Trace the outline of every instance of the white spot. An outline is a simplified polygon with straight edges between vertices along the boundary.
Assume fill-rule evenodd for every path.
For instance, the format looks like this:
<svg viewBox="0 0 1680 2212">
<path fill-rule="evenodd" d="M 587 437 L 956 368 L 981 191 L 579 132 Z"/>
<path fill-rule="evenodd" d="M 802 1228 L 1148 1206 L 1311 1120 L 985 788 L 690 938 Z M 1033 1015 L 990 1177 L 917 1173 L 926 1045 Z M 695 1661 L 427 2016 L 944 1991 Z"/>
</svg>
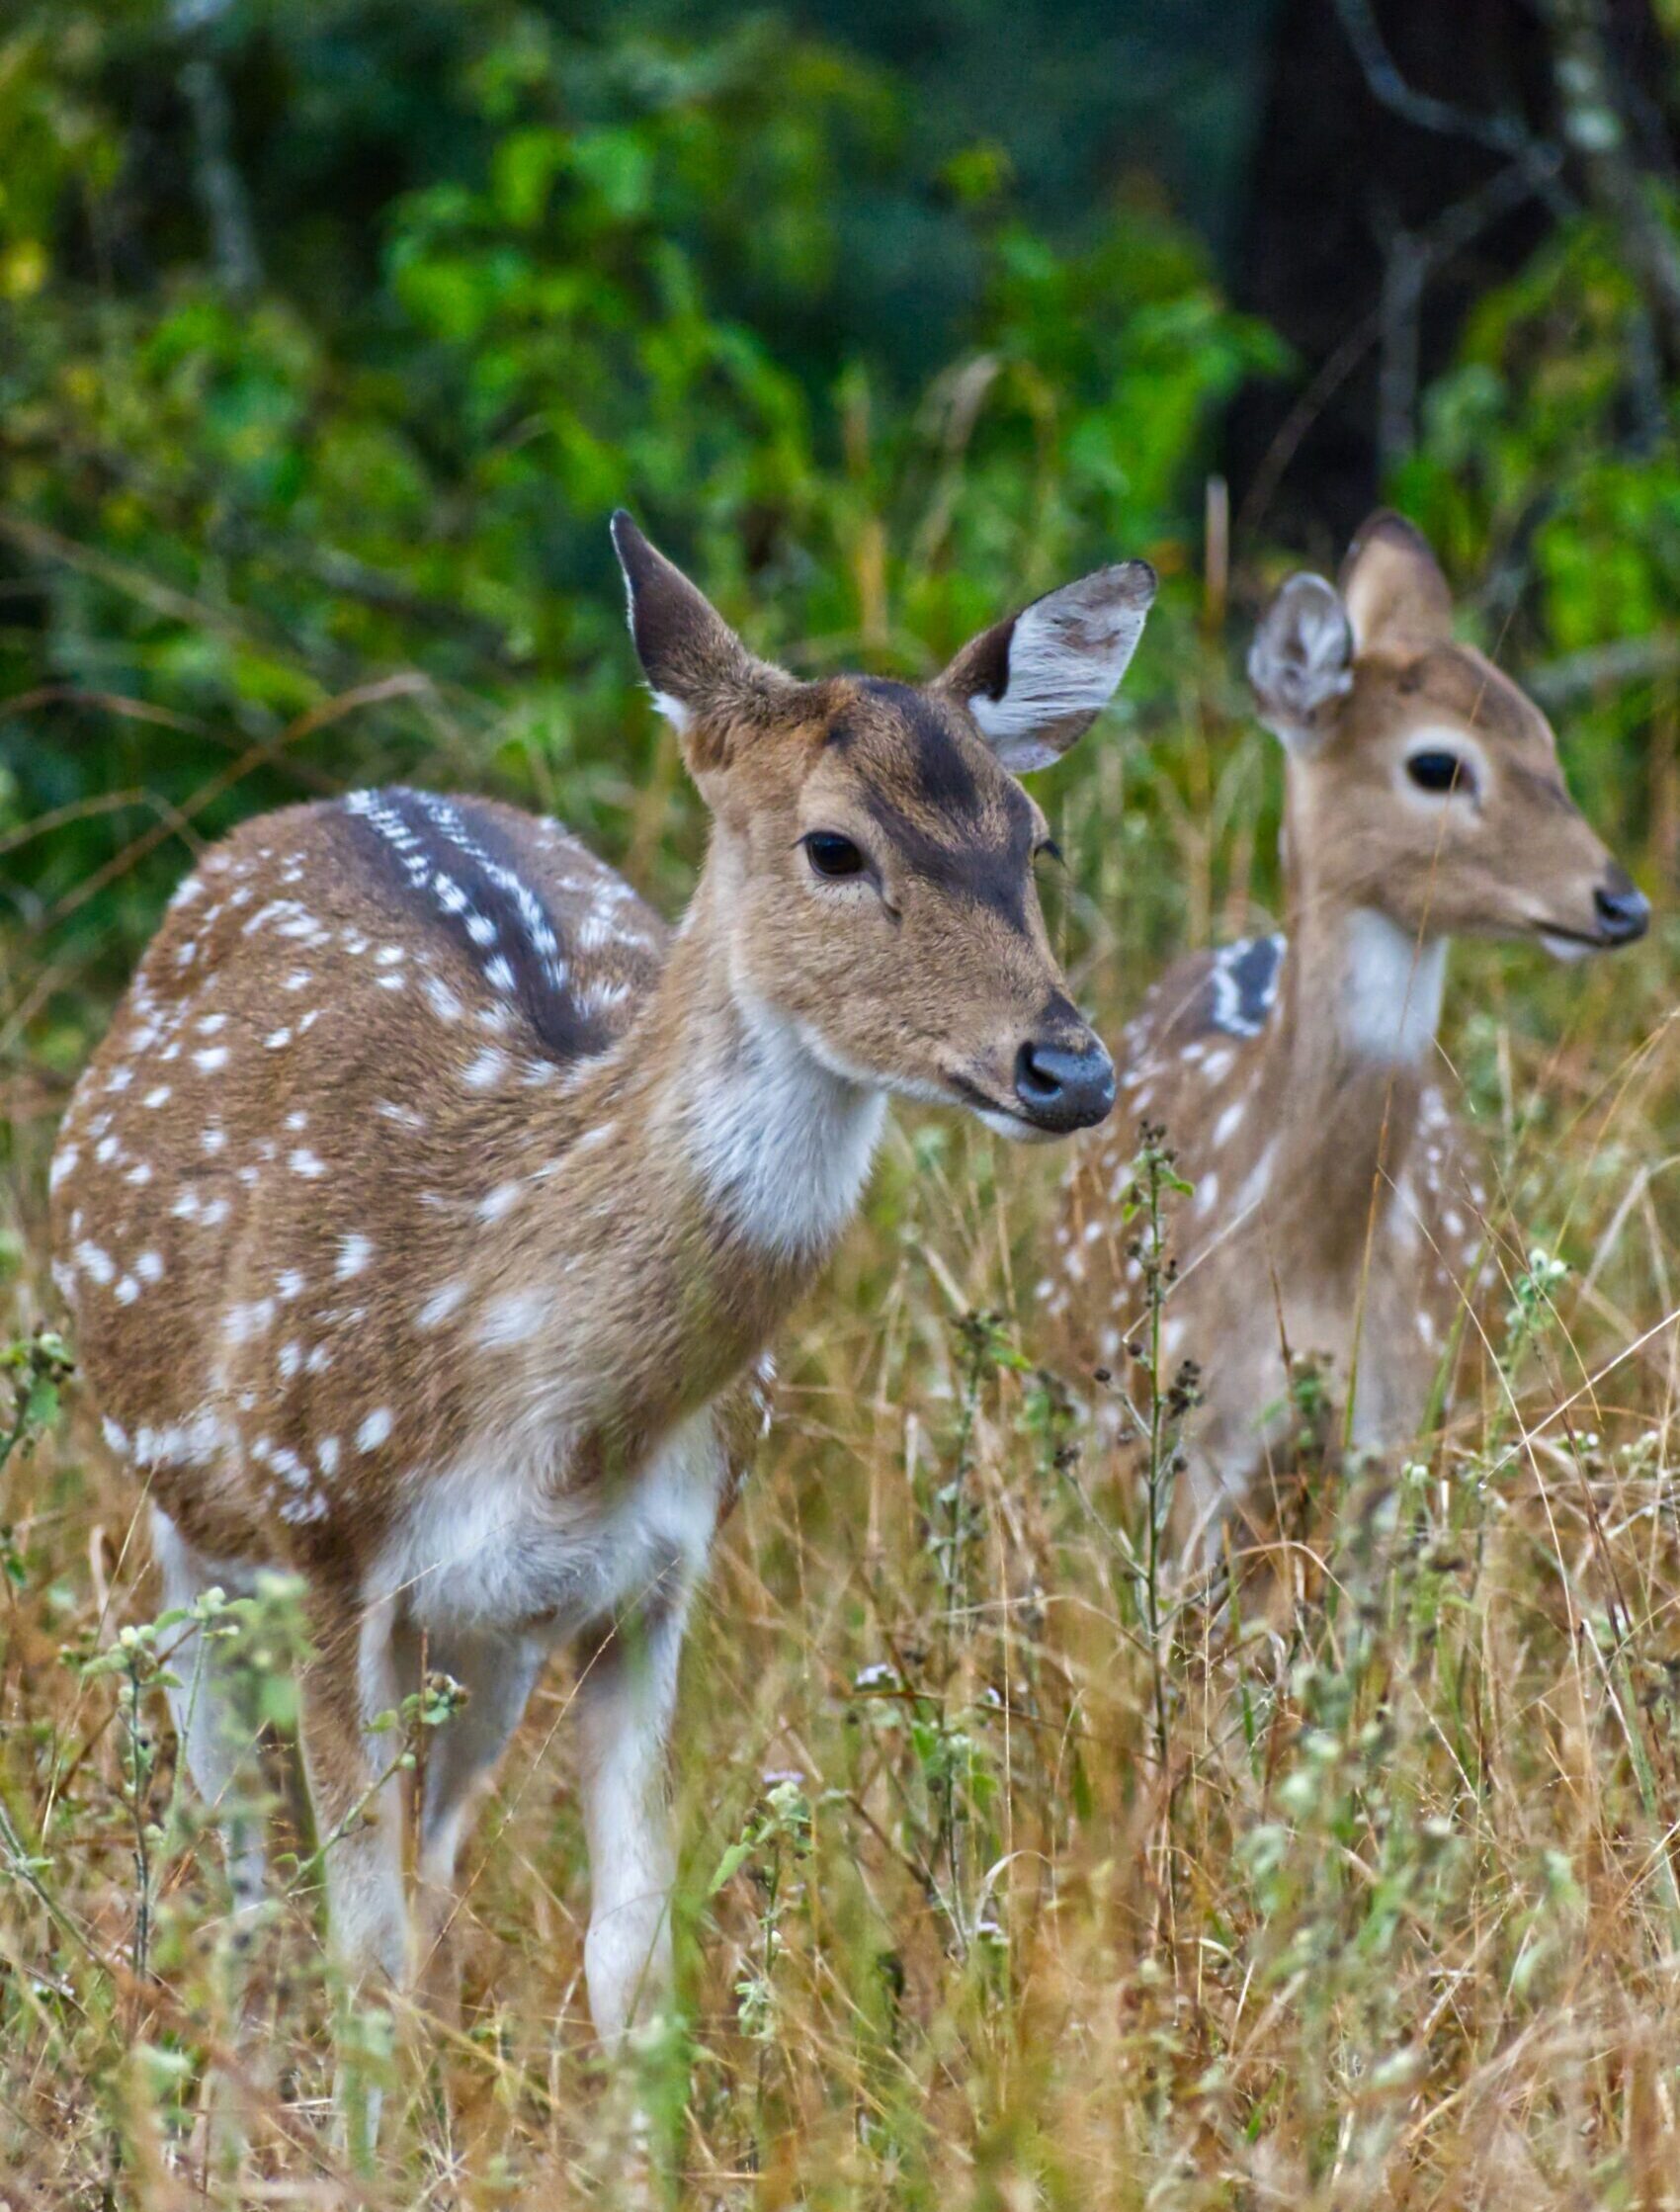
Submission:
<svg viewBox="0 0 1680 2212">
<path fill-rule="evenodd" d="M 195 1025 L 199 1034 L 211 1037 L 225 1027 L 228 1018 L 226 1014 L 217 1012 L 201 1018 Z"/>
<path fill-rule="evenodd" d="M 153 1087 L 145 1096 L 142 1102 L 146 1108 L 155 1110 L 163 1105 L 172 1094 L 169 1084 L 160 1084 Z"/>
<path fill-rule="evenodd" d="M 210 1125 L 201 1133 L 201 1148 L 208 1153 L 213 1155 L 224 1149 L 227 1142 L 224 1132 L 217 1126 Z"/>
<path fill-rule="evenodd" d="M 75 1248 L 76 1261 L 82 1271 L 101 1287 L 107 1287 L 116 1279 L 117 1269 L 109 1254 L 101 1247 L 84 1239 Z"/>
<path fill-rule="evenodd" d="M 293 1030 L 287 1026 L 282 1026 L 269 1034 L 264 1040 L 266 1048 L 272 1051 L 285 1048 L 293 1042 Z"/>
<path fill-rule="evenodd" d="M 125 1305 L 131 1304 L 140 1294 L 140 1285 L 132 1274 L 125 1274 L 116 1286 L 114 1295 L 118 1303 Z"/>
<path fill-rule="evenodd" d="M 382 968 L 389 968 L 401 963 L 406 957 L 403 947 L 386 945 L 379 948 L 375 957 L 377 965 Z"/>
<path fill-rule="evenodd" d="M 300 1148 L 292 1151 L 289 1156 L 289 1164 L 294 1172 L 308 1179 L 316 1179 L 324 1175 L 326 1171 L 324 1164 L 312 1151 Z"/>
<path fill-rule="evenodd" d="M 548 1310 L 549 1300 L 540 1292 L 503 1293 L 488 1300 L 476 1335 L 478 1341 L 486 1347 L 506 1346 L 528 1340 L 538 1332 Z"/>
<path fill-rule="evenodd" d="M 102 1434 L 111 1450 L 121 1456 L 127 1456 L 129 1449 L 129 1439 L 122 1425 L 108 1415 L 102 1418 Z"/>
<path fill-rule="evenodd" d="M 139 1254 L 134 1263 L 134 1272 L 143 1282 L 154 1285 L 161 1280 L 165 1271 L 160 1254 L 155 1249 L 147 1249 Z"/>
<path fill-rule="evenodd" d="M 289 1340 L 281 1348 L 277 1357 L 278 1372 L 283 1378 L 290 1379 L 297 1373 L 302 1361 L 301 1349 L 296 1340 Z"/>
<path fill-rule="evenodd" d="M 462 1002 L 443 979 L 434 974 L 425 978 L 424 992 L 430 1006 L 439 1019 L 448 1022 L 455 1022 L 461 1019 L 463 1011 Z"/>
<path fill-rule="evenodd" d="M 522 1187 L 519 1183 L 509 1182 L 496 1186 L 478 1204 L 476 1211 L 479 1220 L 491 1223 L 501 1220 L 521 1201 Z"/>
<path fill-rule="evenodd" d="M 416 1318 L 416 1326 L 422 1330 L 430 1330 L 437 1327 L 459 1310 L 466 1295 L 466 1284 L 458 1280 L 446 1283 L 430 1296 L 420 1308 Z"/>
<path fill-rule="evenodd" d="M 264 1299 L 256 1302 L 234 1304 L 228 1308 L 223 1318 L 222 1333 L 229 1342 L 240 1343 L 264 1332 L 272 1325 L 277 1314 L 274 1299 Z"/>
<path fill-rule="evenodd" d="M 340 1447 L 336 1436 L 327 1436 L 318 1440 L 316 1447 L 316 1458 L 321 1473 L 329 1478 L 336 1473 L 340 1458 Z"/>
<path fill-rule="evenodd" d="M 228 1047 L 220 1046 L 200 1049 L 193 1054 L 194 1063 L 204 1072 L 214 1072 L 227 1064 L 230 1056 Z"/>
<path fill-rule="evenodd" d="M 1198 1213 L 1209 1213 L 1217 1203 L 1219 1187 L 1218 1175 L 1212 1171 L 1203 1176 L 1197 1186 L 1196 1203 Z"/>
<path fill-rule="evenodd" d="M 488 1089 L 498 1084 L 507 1072 L 509 1064 L 506 1055 L 494 1047 L 489 1047 L 480 1052 L 464 1071 L 462 1080 L 471 1088 Z"/>
<path fill-rule="evenodd" d="M 1212 1135 L 1212 1145 L 1219 1149 L 1226 1143 L 1240 1125 L 1246 1113 L 1246 1100 L 1238 1099 L 1225 1107 L 1217 1120 Z"/>
<path fill-rule="evenodd" d="M 393 1426 L 391 1412 L 386 1408 L 380 1407 L 367 1415 L 360 1424 L 356 1432 L 357 1448 L 365 1454 L 377 1449 L 389 1438 Z"/>
<path fill-rule="evenodd" d="M 367 1266 L 374 1249 L 372 1239 L 359 1233 L 352 1233 L 341 1236 L 334 1274 L 338 1280 L 347 1280 L 362 1273 Z"/>
<path fill-rule="evenodd" d="M 287 1115 L 285 1125 L 290 1131 L 300 1132 L 307 1126 L 308 1116 L 306 1111 L 298 1109 Z"/>
<path fill-rule="evenodd" d="M 67 1145 L 53 1158 L 49 1173 L 49 1189 L 56 1189 L 63 1180 L 73 1172 L 79 1156 L 78 1148 L 73 1145 Z"/>
</svg>

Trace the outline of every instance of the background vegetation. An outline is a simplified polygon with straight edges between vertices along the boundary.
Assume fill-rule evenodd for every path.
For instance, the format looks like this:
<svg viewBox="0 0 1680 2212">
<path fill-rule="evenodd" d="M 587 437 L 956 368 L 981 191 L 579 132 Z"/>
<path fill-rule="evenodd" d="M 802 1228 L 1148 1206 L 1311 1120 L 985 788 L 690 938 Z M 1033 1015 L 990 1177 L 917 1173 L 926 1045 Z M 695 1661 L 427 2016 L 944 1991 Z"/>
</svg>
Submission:
<svg viewBox="0 0 1680 2212">
<path fill-rule="evenodd" d="M 641 2053 L 697 2203 L 1020 2207 L 1680 2205 L 1680 1559 L 1676 1559 L 1674 871 L 1680 852 L 1680 240 L 1672 177 L 1680 42 L 1675 0 L 1001 6 L 564 7 L 500 0 L 14 0 L 0 29 L 0 1269 L 14 1350 L 0 1378 L 0 2202 L 162 2208 L 202 2201 L 193 2124 L 230 2051 L 220 1860 L 176 1782 L 143 1541 L 50 1337 L 42 1185 L 55 1116 L 171 887 L 202 844 L 256 808 L 381 778 L 491 790 L 561 812 L 671 911 L 693 877 L 704 825 L 633 677 L 603 522 L 628 503 L 763 648 L 797 666 L 923 673 L 997 610 L 1116 553 L 1146 553 L 1167 582 L 1122 705 L 1041 791 L 1070 861 L 1058 924 L 1086 999 L 1115 1027 L 1168 952 L 1274 912 L 1277 772 L 1235 678 L 1252 609 L 1285 566 L 1321 559 L 1381 488 L 1434 535 L 1476 635 L 1552 708 L 1577 794 L 1659 903 L 1652 939 L 1612 971 L 1482 949 L 1459 963 L 1446 1050 L 1499 1161 L 1497 1211 L 1525 1247 L 1497 1389 L 1381 1484 L 1343 1483 L 1302 1384 L 1309 1513 L 1245 1615 L 1146 1581 L 1134 1483 L 1088 1444 L 1035 1359 L 1034 1261 L 1055 1175 L 948 1123 L 904 1121 L 836 1276 L 789 1339 L 782 1420 L 724 1544 L 688 1668 L 680 1738 L 689 2037 Z M 602 2202 L 600 2075 L 578 1989 L 583 1873 L 560 1678 L 544 1690 L 473 1846 L 465 2027 L 400 2070 L 371 2017 L 364 2064 L 394 2084 L 385 2204 Z M 330 2047 L 306 1858 L 283 1863 L 258 1978 L 257 2123 L 245 2202 L 344 2202 L 326 2112 Z M 234 1626 L 266 1699 L 293 1627 L 281 1592 Z"/>
</svg>

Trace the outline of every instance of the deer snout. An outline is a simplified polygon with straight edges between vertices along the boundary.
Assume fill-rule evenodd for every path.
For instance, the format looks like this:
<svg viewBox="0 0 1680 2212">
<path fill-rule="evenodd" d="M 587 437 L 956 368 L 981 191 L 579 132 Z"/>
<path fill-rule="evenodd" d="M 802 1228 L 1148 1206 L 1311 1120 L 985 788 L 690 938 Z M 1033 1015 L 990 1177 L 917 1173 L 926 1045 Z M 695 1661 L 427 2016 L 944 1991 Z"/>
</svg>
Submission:
<svg viewBox="0 0 1680 2212">
<path fill-rule="evenodd" d="M 1619 864 L 1612 863 L 1607 876 L 1594 890 L 1594 906 L 1601 934 L 1607 943 L 1620 944 L 1636 941 L 1645 933 L 1650 918 L 1650 903 Z"/>
<path fill-rule="evenodd" d="M 1088 1034 L 1084 1040 L 1073 1044 L 1033 1040 L 1022 1043 L 1016 1055 L 1013 1086 L 1022 1114 L 1041 1129 L 1060 1135 L 1099 1124 L 1113 1108 L 1116 1094 L 1115 1069 L 1109 1054 L 1097 1038 Z"/>
</svg>

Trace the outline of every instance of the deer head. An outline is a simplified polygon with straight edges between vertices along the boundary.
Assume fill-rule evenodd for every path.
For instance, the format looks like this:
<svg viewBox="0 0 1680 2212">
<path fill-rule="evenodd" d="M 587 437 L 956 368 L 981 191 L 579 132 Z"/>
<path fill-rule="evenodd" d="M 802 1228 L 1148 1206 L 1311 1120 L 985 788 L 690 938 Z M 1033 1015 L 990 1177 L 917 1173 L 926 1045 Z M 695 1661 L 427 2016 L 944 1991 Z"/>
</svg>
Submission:
<svg viewBox="0 0 1680 2212">
<path fill-rule="evenodd" d="M 1114 1100 L 1109 1055 L 1071 1003 L 1042 921 L 1033 863 L 1051 847 L 1044 815 L 1016 778 L 1056 758 L 1083 732 L 1117 688 L 1143 626 L 1155 579 L 1142 561 L 1112 565 L 1049 595 L 975 638 L 934 682 L 921 686 L 850 676 L 804 683 L 753 656 L 696 587 L 620 513 L 613 531 L 627 585 L 631 634 L 656 704 L 677 729 L 685 761 L 713 816 L 711 928 L 722 939 L 733 995 L 788 1029 L 832 1075 L 917 1099 L 963 1106 L 1011 1139 L 1054 1136 L 1102 1120 Z"/>
<path fill-rule="evenodd" d="M 1562 959 L 1637 939 L 1647 927 L 1649 904 L 1574 807 L 1558 766 L 1554 731 L 1532 700 L 1477 650 L 1454 641 L 1450 590 L 1427 543 L 1399 516 L 1380 512 L 1360 530 L 1335 586 L 1315 574 L 1296 574 L 1284 584 L 1259 626 L 1247 665 L 1262 720 L 1282 739 L 1289 761 L 1289 860 L 1310 909 L 1375 908 L 1415 939 L 1466 935 L 1535 937 Z"/>
</svg>

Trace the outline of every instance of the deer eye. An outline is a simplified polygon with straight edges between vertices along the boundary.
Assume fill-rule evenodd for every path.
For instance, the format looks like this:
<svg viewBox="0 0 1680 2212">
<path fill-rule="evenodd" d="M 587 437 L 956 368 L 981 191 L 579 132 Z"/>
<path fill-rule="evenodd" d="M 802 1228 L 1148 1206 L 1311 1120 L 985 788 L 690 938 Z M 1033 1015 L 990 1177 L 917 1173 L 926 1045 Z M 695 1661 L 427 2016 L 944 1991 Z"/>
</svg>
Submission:
<svg viewBox="0 0 1680 2212">
<path fill-rule="evenodd" d="M 813 873 L 826 880 L 839 881 L 860 877 L 868 872 L 868 863 L 862 850 L 850 839 L 837 833 L 816 831 L 807 834 L 802 840 Z"/>
<path fill-rule="evenodd" d="M 1452 751 L 1431 749 L 1409 756 L 1405 764 L 1407 773 L 1416 788 L 1432 794 L 1460 793 L 1473 798 L 1475 791 L 1474 775 L 1469 763 L 1462 755 Z"/>
</svg>

